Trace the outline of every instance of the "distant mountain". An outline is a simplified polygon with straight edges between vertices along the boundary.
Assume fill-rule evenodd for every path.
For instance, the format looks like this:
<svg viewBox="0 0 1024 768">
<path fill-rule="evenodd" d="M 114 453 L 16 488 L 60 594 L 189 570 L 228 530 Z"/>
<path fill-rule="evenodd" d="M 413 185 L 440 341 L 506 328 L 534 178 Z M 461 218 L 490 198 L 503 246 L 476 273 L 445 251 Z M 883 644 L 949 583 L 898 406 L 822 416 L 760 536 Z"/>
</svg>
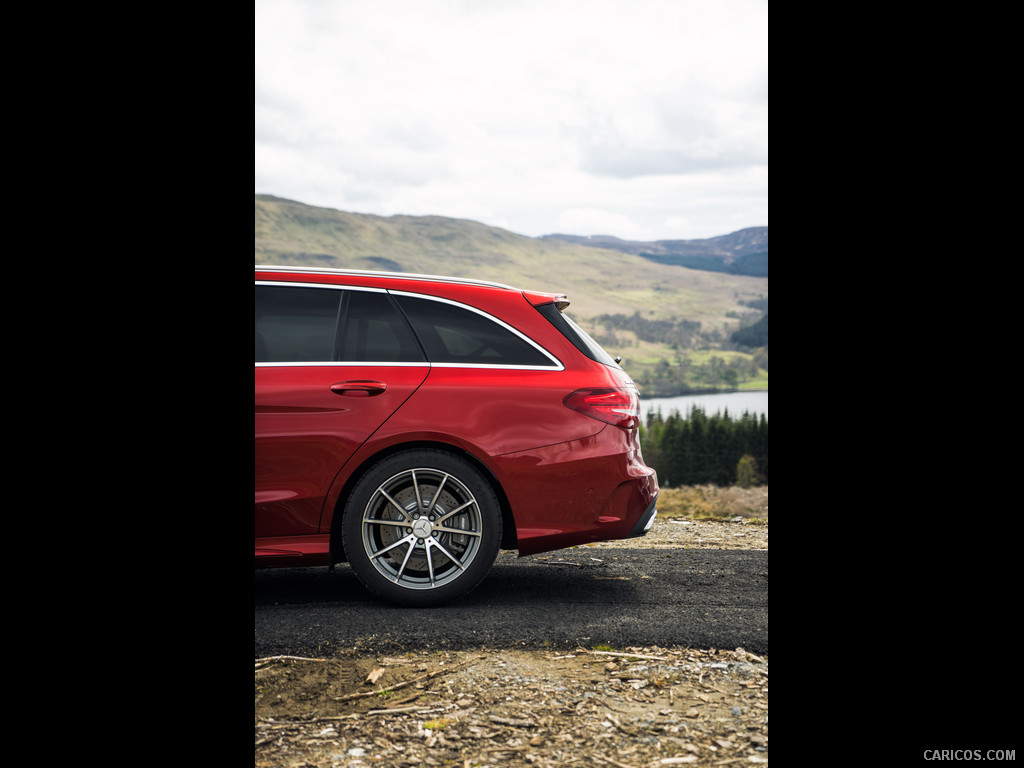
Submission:
<svg viewBox="0 0 1024 768">
<path fill-rule="evenodd" d="M 695 269 L 759 277 L 768 277 L 768 227 L 750 227 L 733 233 L 712 238 L 691 240 L 628 241 L 610 236 L 582 236 L 562 234 L 548 235 L 541 239 L 554 239 L 581 245 L 608 249 L 633 254 L 658 263 Z"/>
<path fill-rule="evenodd" d="M 711 334 L 717 327 L 727 334 L 737 330 L 739 319 L 767 300 L 767 279 L 761 277 L 673 268 L 640 253 L 655 252 L 653 244 L 632 244 L 637 250 L 601 247 L 595 240 L 607 242 L 613 239 L 558 237 L 532 238 L 470 220 L 433 216 L 384 216 L 346 212 L 267 195 L 255 195 L 255 263 L 421 273 L 490 280 L 527 289 L 568 293 L 574 318 L 642 312 L 649 318 L 686 317 Z M 736 234 L 701 242 L 742 242 L 742 232 Z"/>
</svg>

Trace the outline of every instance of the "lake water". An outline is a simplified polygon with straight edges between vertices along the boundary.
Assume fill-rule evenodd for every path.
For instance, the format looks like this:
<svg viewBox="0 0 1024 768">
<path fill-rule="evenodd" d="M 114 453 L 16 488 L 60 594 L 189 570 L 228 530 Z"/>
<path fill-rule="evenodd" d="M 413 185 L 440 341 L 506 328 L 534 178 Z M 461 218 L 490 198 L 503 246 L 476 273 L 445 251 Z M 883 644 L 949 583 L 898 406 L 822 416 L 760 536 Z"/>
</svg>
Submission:
<svg viewBox="0 0 1024 768">
<path fill-rule="evenodd" d="M 745 411 L 758 417 L 762 414 L 768 418 L 768 391 L 753 391 L 751 392 L 741 392 L 644 399 L 640 400 L 641 418 L 646 420 L 647 414 L 660 409 L 662 416 L 667 418 L 673 411 L 677 411 L 685 418 L 693 405 L 703 409 L 706 415 L 710 416 L 728 410 L 730 418 L 740 418 Z"/>
</svg>

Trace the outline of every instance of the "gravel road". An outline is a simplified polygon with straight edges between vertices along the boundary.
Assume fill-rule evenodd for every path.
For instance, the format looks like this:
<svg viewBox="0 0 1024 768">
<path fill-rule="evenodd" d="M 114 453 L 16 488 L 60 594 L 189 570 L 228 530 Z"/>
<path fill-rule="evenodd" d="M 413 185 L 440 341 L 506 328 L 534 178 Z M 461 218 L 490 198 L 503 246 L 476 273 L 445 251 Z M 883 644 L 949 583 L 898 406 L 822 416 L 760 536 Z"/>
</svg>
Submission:
<svg viewBox="0 0 1024 768">
<path fill-rule="evenodd" d="M 420 640 L 405 649 L 387 630 L 348 646 L 330 644 L 305 658 L 256 654 L 256 768 L 282 768 L 450 765 L 459 768 L 551 768 L 569 765 L 632 768 L 683 765 L 765 764 L 768 759 L 768 657 L 746 648 L 651 644 L 609 647 L 581 630 L 579 641 L 560 649 L 560 643 L 479 645 L 461 650 L 433 640 L 427 625 L 474 614 L 467 606 L 434 609 L 429 622 L 421 622 Z M 495 611 L 494 599 L 515 600 L 506 618 L 523 631 L 536 620 L 536 604 L 572 601 L 606 606 L 603 614 L 635 615 L 636 597 L 650 592 L 661 571 L 647 564 L 688 572 L 709 584 L 697 599 L 702 605 L 737 581 L 751 581 L 752 594 L 763 593 L 764 647 L 767 643 L 767 524 L 660 520 L 644 539 L 596 544 L 521 559 L 504 552 L 493 575 L 470 596 L 483 613 Z M 328 579 L 325 569 L 292 569 L 291 575 L 257 578 L 257 650 L 261 645 L 261 614 L 276 623 L 294 615 L 304 626 L 320 628 L 363 611 L 376 617 L 409 615 L 408 609 L 387 609 L 359 592 L 353 577 L 338 570 Z M 744 560 L 755 565 L 746 575 L 737 575 L 735 566 Z M 338 586 L 355 591 L 339 601 Z M 715 614 L 715 606 L 707 605 L 700 611 Z"/>
</svg>

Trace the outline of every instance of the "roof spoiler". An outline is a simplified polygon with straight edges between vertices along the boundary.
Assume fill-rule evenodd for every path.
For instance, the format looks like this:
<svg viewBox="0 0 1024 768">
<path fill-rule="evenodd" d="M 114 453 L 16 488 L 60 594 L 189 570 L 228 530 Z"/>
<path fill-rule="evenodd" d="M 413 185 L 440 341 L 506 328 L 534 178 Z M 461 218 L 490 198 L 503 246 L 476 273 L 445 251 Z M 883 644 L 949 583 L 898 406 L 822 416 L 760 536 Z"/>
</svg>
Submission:
<svg viewBox="0 0 1024 768">
<path fill-rule="evenodd" d="M 553 303 L 559 311 L 564 311 L 570 304 L 570 302 L 565 294 L 560 294 L 530 291 L 523 291 L 524 297 L 534 306 L 539 306 Z"/>
</svg>

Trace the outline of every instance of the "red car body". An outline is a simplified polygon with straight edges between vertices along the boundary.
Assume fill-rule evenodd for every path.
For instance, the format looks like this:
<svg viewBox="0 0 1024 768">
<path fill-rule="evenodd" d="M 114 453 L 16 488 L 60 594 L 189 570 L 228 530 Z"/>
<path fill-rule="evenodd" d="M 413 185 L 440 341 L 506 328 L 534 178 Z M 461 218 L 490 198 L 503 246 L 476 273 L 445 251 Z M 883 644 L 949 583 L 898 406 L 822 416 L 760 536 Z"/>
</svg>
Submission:
<svg viewBox="0 0 1024 768">
<path fill-rule="evenodd" d="M 392 514 L 366 518 L 361 540 L 354 521 L 351 536 L 340 536 L 344 517 L 364 514 L 353 506 L 353 493 L 376 465 L 400 455 L 412 455 L 421 466 L 425 457 L 444 454 L 472 466 L 493 490 L 500 516 L 500 547 L 527 555 L 590 542 L 643 535 L 653 524 L 658 487 L 656 473 L 643 462 L 638 436 L 638 401 L 635 385 L 626 373 L 560 312 L 569 302 L 560 294 L 523 291 L 496 284 L 423 276 L 257 266 L 257 361 L 255 365 L 255 567 L 319 565 L 361 561 L 372 582 L 378 576 L 370 566 L 395 557 L 383 585 L 364 582 L 376 595 L 401 603 L 424 605 L 455 599 L 476 586 L 484 575 L 462 576 L 469 567 L 441 546 L 453 536 L 466 543 L 487 525 L 482 518 L 440 534 L 445 522 L 435 523 L 434 539 L 412 536 L 415 503 L 384 505 Z M 303 352 L 261 355 L 262 334 L 304 343 L 307 331 L 273 301 L 305 313 L 307 294 L 326 302 L 317 322 L 324 326 L 323 348 L 353 359 L 306 360 Z M 401 589 L 405 567 L 369 530 L 391 535 L 389 548 L 405 533 L 410 543 L 394 552 L 420 553 L 421 578 L 412 589 Z M 378 307 L 385 308 L 391 328 L 412 350 L 403 357 L 392 349 L 390 334 L 379 352 L 372 348 L 380 322 Z M 456 331 L 429 324 L 433 311 L 455 317 Z M 506 343 L 528 357 L 502 359 L 492 348 Z M 367 302 L 363 324 L 369 342 L 361 339 L 354 305 Z M 474 334 L 479 326 L 487 336 L 481 344 L 462 340 L 459 328 Z M 452 333 L 462 347 L 449 357 L 440 343 Z M 434 567 L 457 566 L 442 590 Z M 330 328 L 334 300 L 340 303 L 338 326 Z M 452 489 L 461 473 L 444 470 Z M 440 500 L 444 480 L 430 486 Z M 368 489 L 357 504 L 367 508 Z M 337 353 L 361 345 L 359 353 Z M 383 494 L 385 480 L 374 479 Z M 390 471 L 411 471 L 397 464 Z M 494 556 L 482 551 L 481 562 Z"/>
</svg>

